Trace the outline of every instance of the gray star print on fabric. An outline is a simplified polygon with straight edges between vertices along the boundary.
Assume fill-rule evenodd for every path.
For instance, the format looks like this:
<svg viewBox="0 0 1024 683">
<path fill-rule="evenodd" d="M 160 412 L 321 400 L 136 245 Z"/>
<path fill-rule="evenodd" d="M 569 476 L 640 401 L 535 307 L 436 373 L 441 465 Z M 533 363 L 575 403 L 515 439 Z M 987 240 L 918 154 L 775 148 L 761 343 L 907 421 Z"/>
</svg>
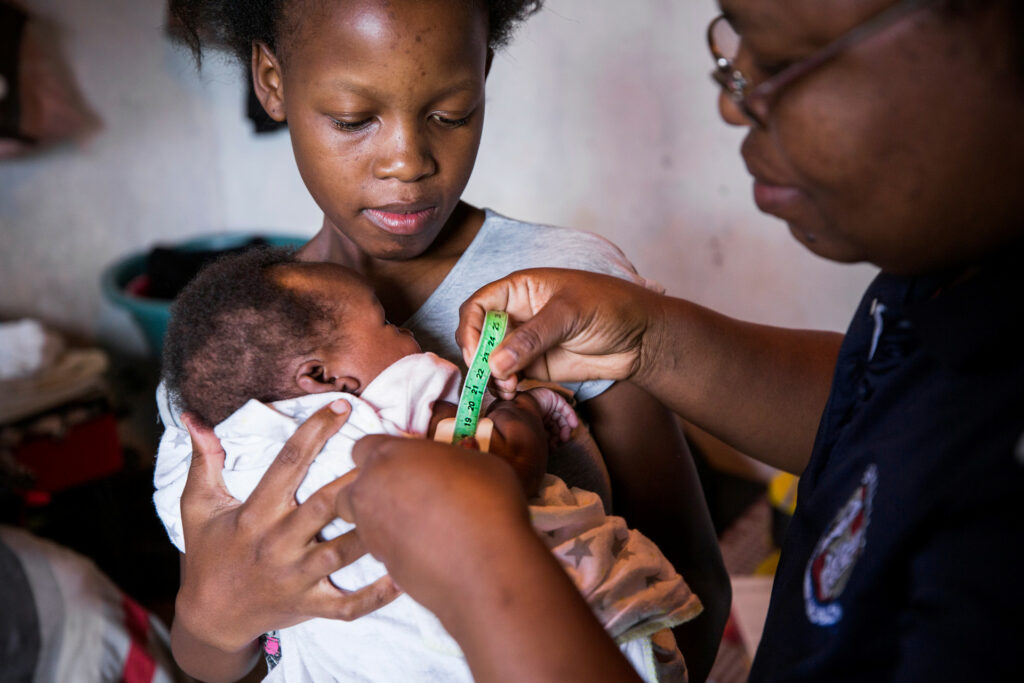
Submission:
<svg viewBox="0 0 1024 683">
<path fill-rule="evenodd" d="M 584 557 L 592 557 L 593 555 L 590 549 L 590 545 L 594 539 L 585 540 L 578 538 L 574 540 L 574 544 L 572 549 L 566 552 L 566 555 L 574 558 L 575 562 L 575 567 L 578 569 Z"/>
<path fill-rule="evenodd" d="M 308 418 L 311 413 L 310 408 L 306 406 L 296 406 L 295 410 L 292 413 L 293 417 L 298 420 L 304 420 Z"/>
<path fill-rule="evenodd" d="M 628 536 L 615 536 L 612 548 L 612 555 L 621 560 L 627 560 L 636 554 L 625 548 L 629 538 Z"/>
<path fill-rule="evenodd" d="M 185 445 L 189 443 L 189 439 L 184 431 L 185 430 L 175 430 L 174 436 L 171 443 L 173 447 L 177 448 Z"/>
</svg>

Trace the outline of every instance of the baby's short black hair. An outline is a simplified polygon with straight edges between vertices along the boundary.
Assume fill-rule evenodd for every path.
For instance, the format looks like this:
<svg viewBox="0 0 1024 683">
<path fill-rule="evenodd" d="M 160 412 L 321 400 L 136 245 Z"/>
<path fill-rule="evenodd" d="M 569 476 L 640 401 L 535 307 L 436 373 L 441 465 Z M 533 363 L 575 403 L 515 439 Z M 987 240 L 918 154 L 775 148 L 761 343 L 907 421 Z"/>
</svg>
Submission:
<svg viewBox="0 0 1024 683">
<path fill-rule="evenodd" d="M 171 15 L 180 23 L 184 38 L 199 62 L 204 47 L 221 45 L 228 47 L 245 66 L 249 64 L 253 42 L 260 41 L 277 53 L 279 41 L 290 29 L 286 21 L 286 3 L 301 0 L 170 0 Z M 519 23 L 540 10 L 543 0 L 463 0 L 468 1 L 485 2 L 488 11 L 489 29 L 488 44 L 494 50 L 507 44 Z"/>
<path fill-rule="evenodd" d="M 204 268 L 180 293 L 171 307 L 171 316 L 164 342 L 162 365 L 163 377 L 176 408 L 193 414 L 206 425 L 211 427 L 229 416 L 249 399 L 272 402 L 295 394 L 286 365 L 288 359 L 299 353 L 298 347 L 326 333 L 336 305 L 317 297 L 311 292 L 303 292 L 283 286 L 279 270 L 299 264 L 291 248 L 257 247 L 243 252 L 222 257 Z"/>
</svg>

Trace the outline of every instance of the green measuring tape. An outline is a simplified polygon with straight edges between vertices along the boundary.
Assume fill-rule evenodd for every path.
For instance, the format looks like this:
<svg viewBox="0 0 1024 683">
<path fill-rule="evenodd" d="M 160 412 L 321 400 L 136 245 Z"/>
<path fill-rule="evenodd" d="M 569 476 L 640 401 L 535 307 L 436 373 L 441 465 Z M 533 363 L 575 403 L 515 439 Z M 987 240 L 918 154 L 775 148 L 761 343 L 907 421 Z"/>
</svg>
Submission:
<svg viewBox="0 0 1024 683">
<path fill-rule="evenodd" d="M 476 435 L 482 401 L 490 374 L 490 369 L 488 363 L 491 352 L 502 340 L 506 332 L 508 317 L 504 311 L 488 311 L 486 317 L 480 340 L 472 362 L 468 370 L 462 390 L 456 415 L 452 443 L 457 444 L 465 439 Z"/>
</svg>

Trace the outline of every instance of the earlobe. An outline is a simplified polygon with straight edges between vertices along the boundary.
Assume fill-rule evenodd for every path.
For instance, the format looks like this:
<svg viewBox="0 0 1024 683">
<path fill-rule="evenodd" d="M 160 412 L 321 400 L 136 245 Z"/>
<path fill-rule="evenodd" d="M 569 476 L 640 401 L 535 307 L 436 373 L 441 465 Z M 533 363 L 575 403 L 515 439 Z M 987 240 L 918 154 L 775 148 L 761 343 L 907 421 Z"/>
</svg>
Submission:
<svg viewBox="0 0 1024 683">
<path fill-rule="evenodd" d="M 285 121 L 284 93 L 282 73 L 278 59 L 266 44 L 255 40 L 252 45 L 252 54 L 251 67 L 254 91 L 266 112 L 271 119 L 280 122 Z"/>
<path fill-rule="evenodd" d="M 333 378 L 332 385 L 332 390 L 335 391 L 357 394 L 357 393 L 361 387 L 361 383 L 357 378 L 345 376 L 347 377 L 341 377 Z"/>
</svg>

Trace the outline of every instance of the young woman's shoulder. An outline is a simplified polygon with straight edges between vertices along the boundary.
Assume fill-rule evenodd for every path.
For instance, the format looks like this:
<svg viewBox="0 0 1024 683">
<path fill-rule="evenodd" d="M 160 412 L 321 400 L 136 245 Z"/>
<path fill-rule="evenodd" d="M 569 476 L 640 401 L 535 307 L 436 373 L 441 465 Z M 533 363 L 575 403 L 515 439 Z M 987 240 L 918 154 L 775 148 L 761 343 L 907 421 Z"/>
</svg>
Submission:
<svg viewBox="0 0 1024 683">
<path fill-rule="evenodd" d="M 508 271 L 539 267 L 571 268 L 607 274 L 637 282 L 641 280 L 634 267 L 620 248 L 602 236 L 583 230 L 515 220 L 488 210 L 486 220 L 473 246 L 474 257 L 486 261 L 493 270 L 505 266 Z"/>
</svg>

